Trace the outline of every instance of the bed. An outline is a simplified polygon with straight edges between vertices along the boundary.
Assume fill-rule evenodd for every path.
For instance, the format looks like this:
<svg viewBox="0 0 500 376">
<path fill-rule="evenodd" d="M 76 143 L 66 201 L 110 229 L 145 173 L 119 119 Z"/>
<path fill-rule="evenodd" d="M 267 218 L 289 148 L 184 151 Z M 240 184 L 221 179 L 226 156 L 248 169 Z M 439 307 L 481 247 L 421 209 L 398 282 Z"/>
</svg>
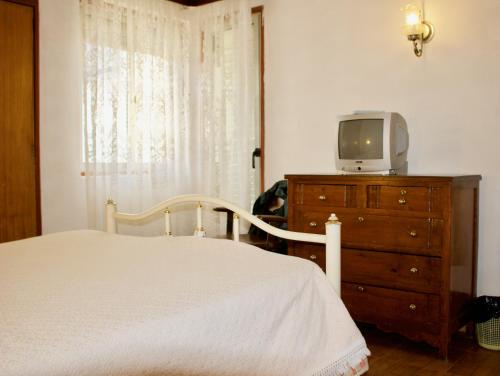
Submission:
<svg viewBox="0 0 500 376">
<path fill-rule="evenodd" d="M 206 200 L 218 206 L 222 204 L 235 212 L 237 217 L 247 218 L 259 226 L 261 221 L 235 206 L 220 200 L 193 195 L 169 200 L 147 212 L 135 215 L 119 213 L 112 202 L 107 203 L 107 232 L 86 230 L 58 233 L 0 245 L 0 375 L 336 375 L 359 375 L 367 371 L 369 353 L 364 340 L 335 291 L 338 274 L 333 284 L 315 264 L 298 258 L 271 253 L 237 241 L 204 238 L 200 214 L 197 221 L 196 236 L 182 237 L 169 236 L 170 208 L 178 203 Z M 142 219 L 160 210 L 165 213 L 166 236 L 145 238 L 116 234 L 116 221 Z M 327 235 L 304 236 L 306 240 L 326 243 L 332 260 L 339 254 L 339 224 L 332 220 L 327 227 Z M 295 240 L 302 234 L 263 228 Z"/>
</svg>

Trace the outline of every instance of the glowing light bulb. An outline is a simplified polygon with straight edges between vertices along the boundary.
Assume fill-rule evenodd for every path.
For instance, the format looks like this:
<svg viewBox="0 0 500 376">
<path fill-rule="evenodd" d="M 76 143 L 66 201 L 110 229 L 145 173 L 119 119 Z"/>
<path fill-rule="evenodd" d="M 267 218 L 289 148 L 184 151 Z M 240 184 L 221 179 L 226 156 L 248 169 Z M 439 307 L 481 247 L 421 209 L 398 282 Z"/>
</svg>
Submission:
<svg viewBox="0 0 500 376">
<path fill-rule="evenodd" d="M 371 140 L 367 139 L 366 142 L 367 145 L 370 145 L 371 144 Z"/>
<path fill-rule="evenodd" d="M 410 13 L 406 15 L 406 25 L 417 25 L 419 22 L 420 24 L 420 18 L 418 14 L 416 13 Z"/>
</svg>

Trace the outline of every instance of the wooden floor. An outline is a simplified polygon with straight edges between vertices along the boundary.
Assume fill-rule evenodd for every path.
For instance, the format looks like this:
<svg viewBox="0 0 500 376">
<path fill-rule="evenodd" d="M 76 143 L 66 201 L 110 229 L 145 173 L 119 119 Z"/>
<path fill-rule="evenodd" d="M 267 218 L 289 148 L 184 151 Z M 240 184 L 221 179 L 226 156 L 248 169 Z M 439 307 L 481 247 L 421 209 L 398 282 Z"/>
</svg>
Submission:
<svg viewBox="0 0 500 376">
<path fill-rule="evenodd" d="M 412 342 L 398 335 L 384 333 L 372 327 L 362 326 L 360 328 L 364 335 L 372 355 L 369 359 L 370 371 L 365 375 L 369 376 L 384 375 L 390 376 L 395 375 L 403 375 L 407 376 L 414 375 L 422 376 L 427 375 L 450 375 L 463 376 L 467 375 L 482 376 L 500 376 L 500 351 L 492 351 L 484 349 L 474 344 L 473 340 L 462 333 L 457 334 L 452 341 L 447 361 L 439 358 L 436 351 L 427 345 Z"/>
</svg>

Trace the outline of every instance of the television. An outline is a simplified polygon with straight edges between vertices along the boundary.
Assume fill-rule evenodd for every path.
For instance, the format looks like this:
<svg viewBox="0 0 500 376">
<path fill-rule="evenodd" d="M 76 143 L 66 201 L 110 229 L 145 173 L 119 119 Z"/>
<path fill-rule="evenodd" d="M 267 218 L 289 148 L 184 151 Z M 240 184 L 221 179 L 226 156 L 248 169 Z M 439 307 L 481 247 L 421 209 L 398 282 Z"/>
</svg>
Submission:
<svg viewBox="0 0 500 376">
<path fill-rule="evenodd" d="M 335 133 L 336 137 L 335 147 L 336 167 L 340 172 L 357 174 L 362 173 L 386 173 L 403 175 L 407 173 L 407 155 L 409 144 L 409 136 L 406 122 L 400 114 L 395 112 L 363 112 L 350 115 L 339 116 Z"/>
</svg>

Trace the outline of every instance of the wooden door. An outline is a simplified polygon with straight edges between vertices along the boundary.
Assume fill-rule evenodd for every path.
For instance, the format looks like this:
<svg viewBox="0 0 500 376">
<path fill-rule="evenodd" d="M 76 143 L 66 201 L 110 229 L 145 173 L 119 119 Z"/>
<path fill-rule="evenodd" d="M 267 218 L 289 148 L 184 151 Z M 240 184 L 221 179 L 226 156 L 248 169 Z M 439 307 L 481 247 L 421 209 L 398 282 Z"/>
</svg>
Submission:
<svg viewBox="0 0 500 376">
<path fill-rule="evenodd" d="M 39 231 L 39 214 L 37 172 L 37 142 L 35 122 L 35 7 L 14 2 L 0 0 L 0 242 L 15 240 L 37 235 Z"/>
</svg>

